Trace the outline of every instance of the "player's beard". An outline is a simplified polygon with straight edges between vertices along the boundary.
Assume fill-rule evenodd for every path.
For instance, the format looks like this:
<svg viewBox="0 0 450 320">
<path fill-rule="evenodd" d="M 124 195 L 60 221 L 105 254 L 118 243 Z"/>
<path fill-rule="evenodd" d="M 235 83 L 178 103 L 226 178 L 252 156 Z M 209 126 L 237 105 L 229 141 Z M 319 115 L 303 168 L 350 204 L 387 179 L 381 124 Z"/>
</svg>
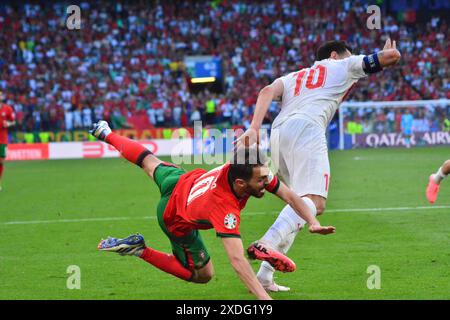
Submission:
<svg viewBox="0 0 450 320">
<path fill-rule="evenodd" d="M 251 189 L 249 193 L 253 196 L 257 198 L 262 198 L 264 196 L 265 192 L 265 188 L 261 188 L 263 189 Z"/>
</svg>

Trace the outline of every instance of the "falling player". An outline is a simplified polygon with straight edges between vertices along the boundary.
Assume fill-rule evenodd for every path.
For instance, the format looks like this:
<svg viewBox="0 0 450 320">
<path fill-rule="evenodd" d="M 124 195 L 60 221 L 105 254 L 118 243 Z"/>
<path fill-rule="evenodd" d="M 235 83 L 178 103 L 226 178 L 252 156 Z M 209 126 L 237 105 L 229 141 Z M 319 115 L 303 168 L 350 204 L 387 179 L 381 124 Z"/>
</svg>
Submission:
<svg viewBox="0 0 450 320">
<path fill-rule="evenodd" d="M 368 55 L 352 55 L 349 47 L 342 41 L 329 41 L 320 46 L 317 52 L 317 59 L 313 66 L 287 75 L 277 79 L 271 84 L 262 89 L 259 94 L 250 128 L 237 140 L 237 146 L 254 144 L 259 141 L 259 131 L 265 115 L 272 101 L 281 99 L 281 110 L 272 125 L 271 136 L 271 147 L 272 157 L 280 175 L 289 187 L 302 197 L 314 214 L 322 214 L 324 210 L 330 182 L 330 169 L 327 150 L 326 129 L 339 105 L 359 79 L 380 71 L 385 67 L 392 66 L 399 62 L 401 56 L 396 47 L 396 42 L 388 39 L 382 51 Z M 305 222 L 294 212 L 290 206 L 286 206 L 280 213 L 277 219 L 262 238 L 261 241 L 285 253 L 291 246 L 299 230 L 304 226 Z M 290 288 L 277 285 L 273 280 L 274 269 L 268 264 L 263 262 L 257 275 L 259 280 L 268 291 L 286 291 Z"/>
<path fill-rule="evenodd" d="M 8 105 L 3 103 L 5 97 L 2 91 L 0 91 L 0 192 L 2 189 L 2 178 L 4 170 L 4 165 L 7 154 L 8 134 L 8 128 L 15 124 L 15 115 L 12 107 Z"/>
<path fill-rule="evenodd" d="M 130 236 L 124 239 L 110 238 L 101 241 L 98 246 L 100 250 L 116 252 L 125 255 L 137 256 L 156 267 L 181 279 L 198 283 L 207 283 L 213 277 L 213 266 L 209 255 L 198 230 L 215 228 L 217 235 L 221 238 L 229 259 L 236 272 L 247 287 L 259 299 L 270 299 L 270 297 L 261 285 L 244 255 L 243 245 L 239 235 L 240 213 L 250 196 L 261 198 L 266 190 L 275 194 L 293 207 L 310 225 L 310 232 L 323 234 L 334 233 L 335 227 L 322 227 L 302 199 L 270 173 L 268 166 L 258 156 L 258 152 L 252 155 L 249 151 L 237 153 L 233 163 L 227 163 L 208 172 L 201 168 L 187 173 L 180 168 L 160 160 L 139 143 L 111 132 L 106 121 L 99 121 L 90 132 L 96 137 L 115 147 L 126 159 L 142 168 L 146 174 L 153 178 L 161 193 L 161 199 L 157 207 L 157 214 L 159 225 L 171 242 L 173 254 L 167 254 L 146 246 L 143 238 L 140 234 Z M 292 272 L 296 265 L 288 258 L 274 250 L 256 242 L 248 250 L 250 257 L 268 261 L 278 270 Z"/>
<path fill-rule="evenodd" d="M 426 196 L 429 202 L 432 204 L 436 201 L 438 194 L 440 186 L 441 181 L 447 177 L 449 175 L 450 171 L 450 159 L 446 160 L 436 173 L 430 175 L 429 180 L 429 182 L 426 191 Z"/>
</svg>

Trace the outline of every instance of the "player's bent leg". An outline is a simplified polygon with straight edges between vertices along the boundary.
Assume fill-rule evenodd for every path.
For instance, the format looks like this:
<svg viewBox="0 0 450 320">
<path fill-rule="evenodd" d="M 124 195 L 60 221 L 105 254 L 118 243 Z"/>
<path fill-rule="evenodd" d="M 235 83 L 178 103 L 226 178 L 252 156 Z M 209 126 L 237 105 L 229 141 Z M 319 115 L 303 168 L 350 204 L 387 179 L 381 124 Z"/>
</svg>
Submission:
<svg viewBox="0 0 450 320">
<path fill-rule="evenodd" d="M 212 263 L 207 249 L 198 230 L 194 230 L 182 237 L 177 237 L 170 233 L 164 225 L 162 229 L 169 237 L 172 247 L 172 252 L 179 262 L 179 263 L 192 272 L 192 277 L 188 280 L 195 283 L 206 283 L 210 281 L 214 274 L 213 264 Z"/>
<path fill-rule="evenodd" d="M 140 257 L 140 258 L 156 267 L 161 270 L 174 276 L 186 281 L 192 281 L 193 275 L 193 270 L 185 266 L 175 255 L 157 251 L 157 250 L 148 247 L 145 248 Z"/>
<path fill-rule="evenodd" d="M 288 204 L 282 210 L 276 220 L 261 239 L 261 241 L 267 243 L 286 255 L 286 254 L 292 245 L 298 233 L 306 223 Z M 257 274 L 257 278 L 266 290 L 270 292 L 289 291 L 289 287 L 284 287 L 279 285 L 274 282 L 273 277 L 275 270 L 267 261 L 262 262 Z M 302 197 L 302 198 L 310 209 L 313 215 L 316 216 L 316 208 L 314 203 L 310 198 Z"/>
<path fill-rule="evenodd" d="M 299 216 L 291 206 L 286 205 L 277 218 L 261 239 L 261 241 L 269 245 L 279 251 L 286 253 L 292 244 L 295 238 L 295 236 L 306 223 L 306 221 Z M 312 214 L 316 217 L 316 208 L 314 203 L 311 199 L 304 197 L 302 198 L 310 209 Z"/>
<path fill-rule="evenodd" d="M 107 122 L 105 121 L 100 121 L 94 124 L 90 132 L 94 136 L 103 141 L 115 147 L 121 154 L 124 158 L 142 168 L 147 175 L 155 179 L 155 171 L 159 165 L 164 164 L 169 167 L 175 167 L 182 171 L 175 165 L 162 161 L 149 150 L 139 143 L 129 138 L 118 135 L 111 131 Z"/>
<path fill-rule="evenodd" d="M 211 260 L 209 260 L 207 264 L 205 266 L 198 269 L 194 269 L 193 271 L 193 275 L 191 279 L 192 282 L 197 283 L 206 283 L 210 281 L 213 278 L 214 274 L 214 270 L 213 265 Z"/>
<path fill-rule="evenodd" d="M 121 136 L 113 132 L 106 121 L 100 121 L 94 124 L 92 130 L 91 128 L 90 133 L 98 139 L 103 141 L 115 147 L 121 154 L 124 158 L 140 167 L 143 167 L 144 158 L 146 160 L 147 166 L 149 169 L 145 172 L 152 177 L 154 168 L 161 162 L 157 157 L 152 154 L 152 152 L 139 143 L 133 140 L 126 137 Z M 150 154 L 153 157 L 149 157 Z"/>
<path fill-rule="evenodd" d="M 443 165 L 442 168 L 442 173 L 445 175 L 449 175 L 450 173 L 450 160 L 446 160 Z"/>
<path fill-rule="evenodd" d="M 144 239 L 141 235 L 137 234 L 123 239 L 110 237 L 100 242 L 97 248 L 102 251 L 113 252 L 123 255 L 137 256 L 161 270 L 186 281 L 191 281 L 193 276 L 193 272 L 182 265 L 175 255 L 160 252 L 145 245 Z"/>
<path fill-rule="evenodd" d="M 160 164 L 164 163 L 164 162 L 152 154 L 148 154 L 143 160 L 141 166 L 145 173 L 149 176 L 154 179 L 154 174 L 155 170 Z"/>
<path fill-rule="evenodd" d="M 178 236 L 173 234 L 169 231 L 168 226 L 164 220 L 164 212 L 171 195 L 171 191 L 175 185 L 177 180 L 182 172 L 180 169 L 163 164 L 157 168 L 155 175 L 155 180 L 161 191 L 162 196 L 157 208 L 157 212 L 158 222 L 162 230 L 170 240 L 172 248 L 173 255 L 181 266 L 191 273 L 189 278 L 185 280 L 197 283 L 206 283 L 210 281 L 214 274 L 213 266 L 207 249 L 198 230 L 194 230 L 182 236 Z"/>
</svg>

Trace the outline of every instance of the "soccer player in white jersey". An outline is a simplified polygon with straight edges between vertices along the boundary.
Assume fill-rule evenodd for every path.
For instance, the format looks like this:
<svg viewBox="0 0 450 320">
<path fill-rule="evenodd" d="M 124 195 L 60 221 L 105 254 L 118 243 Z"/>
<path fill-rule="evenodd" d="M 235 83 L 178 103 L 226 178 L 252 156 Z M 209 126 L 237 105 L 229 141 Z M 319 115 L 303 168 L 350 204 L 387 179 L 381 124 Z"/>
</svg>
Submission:
<svg viewBox="0 0 450 320">
<path fill-rule="evenodd" d="M 259 131 L 265 115 L 272 101 L 281 99 L 281 110 L 272 125 L 271 140 L 272 159 L 278 168 L 278 173 L 289 186 L 304 199 L 314 214 L 320 215 L 324 212 L 330 181 L 330 172 L 326 136 L 326 129 L 337 109 L 353 85 L 368 74 L 379 72 L 385 67 L 395 65 L 401 58 L 395 42 L 388 39 L 382 51 L 368 55 L 352 55 L 350 48 L 342 41 L 329 41 L 320 46 L 317 52 L 317 61 L 310 67 L 286 75 L 277 79 L 271 84 L 263 88 L 259 93 L 251 126 L 237 141 L 237 145 L 251 145 L 259 141 Z M 284 253 L 290 248 L 299 230 L 305 225 L 305 221 L 298 217 L 290 206 L 285 206 L 274 223 L 260 240 Z M 290 288 L 277 285 L 273 280 L 274 269 L 267 263 L 263 262 L 258 273 L 258 279 L 268 291 L 286 291 Z"/>
</svg>

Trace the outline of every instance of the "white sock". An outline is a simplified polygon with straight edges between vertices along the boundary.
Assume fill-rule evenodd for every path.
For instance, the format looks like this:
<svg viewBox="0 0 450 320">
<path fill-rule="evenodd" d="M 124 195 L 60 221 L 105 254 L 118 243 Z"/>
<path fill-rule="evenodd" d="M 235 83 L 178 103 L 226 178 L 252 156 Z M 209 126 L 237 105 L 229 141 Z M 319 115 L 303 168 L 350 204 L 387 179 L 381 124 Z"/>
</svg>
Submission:
<svg viewBox="0 0 450 320">
<path fill-rule="evenodd" d="M 285 239 L 287 235 L 291 233 L 299 230 L 305 223 L 303 219 L 299 217 L 291 207 L 287 205 L 283 209 L 276 220 L 261 239 L 261 241 L 269 245 L 274 249 L 279 250 L 279 246 Z"/>
<path fill-rule="evenodd" d="M 437 171 L 433 177 L 435 182 L 438 184 L 441 184 L 439 183 L 449 175 L 445 175 L 442 171 L 442 167 L 440 167 L 438 171 Z"/>
<path fill-rule="evenodd" d="M 286 254 L 293 243 L 297 234 L 306 223 L 306 221 L 299 217 L 295 211 L 288 205 L 283 208 L 283 209 L 274 223 L 262 238 L 261 241 L 267 244 L 273 248 Z M 258 279 L 265 283 L 272 283 L 273 279 L 273 274 L 275 270 L 268 262 L 262 262 L 259 270 L 257 274 Z M 317 210 L 313 201 L 306 197 L 302 197 L 302 198 L 311 210 L 315 217 L 317 213 Z"/>
<path fill-rule="evenodd" d="M 279 251 L 281 251 L 285 255 L 292 245 L 298 233 L 301 229 L 298 230 L 293 232 L 292 232 L 286 236 L 284 240 L 279 246 Z"/>
<path fill-rule="evenodd" d="M 290 233 L 286 236 L 284 240 L 279 246 L 280 252 L 281 250 L 285 255 L 292 245 L 296 237 L 296 236 L 306 222 L 304 222 L 300 228 L 296 231 Z M 317 210 L 314 203 L 310 198 L 306 197 L 302 197 L 302 198 L 305 202 L 312 212 L 312 213 L 315 217 L 317 214 Z"/>
<path fill-rule="evenodd" d="M 260 268 L 257 274 L 257 277 L 260 282 L 267 285 L 272 283 L 273 281 L 273 275 L 275 271 L 275 270 L 268 262 L 264 261 L 263 261 L 260 266 Z"/>
<path fill-rule="evenodd" d="M 280 213 L 278 217 L 271 227 L 267 231 L 261 239 L 262 242 L 266 243 L 275 249 L 280 250 L 279 245 L 286 241 L 288 235 L 294 232 L 298 232 L 306 223 L 289 205 L 286 205 Z M 314 202 L 310 199 L 306 197 L 302 197 L 306 204 L 310 209 L 315 217 L 317 212 Z"/>
</svg>

